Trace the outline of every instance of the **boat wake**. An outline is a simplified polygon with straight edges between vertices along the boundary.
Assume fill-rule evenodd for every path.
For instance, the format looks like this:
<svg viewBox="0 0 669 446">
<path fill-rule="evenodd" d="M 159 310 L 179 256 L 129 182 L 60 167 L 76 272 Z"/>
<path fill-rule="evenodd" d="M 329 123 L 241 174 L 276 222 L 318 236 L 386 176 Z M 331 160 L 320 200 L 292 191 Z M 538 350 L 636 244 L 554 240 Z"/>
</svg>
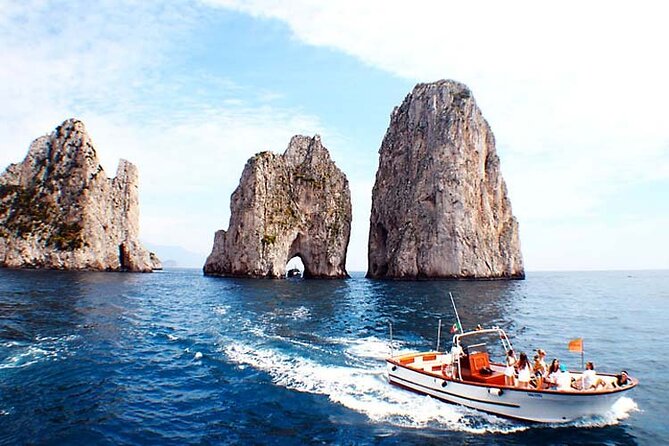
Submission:
<svg viewBox="0 0 669 446">
<path fill-rule="evenodd" d="M 237 322 L 243 329 L 245 339 L 235 338 L 218 343 L 219 349 L 229 361 L 241 367 L 251 367 L 266 373 L 275 385 L 301 392 L 323 395 L 333 402 L 365 415 L 373 422 L 401 427 L 456 431 L 478 434 L 510 434 L 537 428 L 544 428 L 551 425 L 521 422 L 442 402 L 428 396 L 418 394 L 390 385 L 385 372 L 385 359 L 391 352 L 387 341 L 373 336 L 365 338 L 319 338 L 311 334 L 303 336 L 281 336 L 267 326 L 262 327 L 250 320 L 244 319 Z M 623 397 L 607 416 L 581 420 L 565 424 L 558 424 L 550 427 L 595 427 L 615 425 L 638 408 L 632 399 Z M 407 350 L 408 346 L 396 341 L 393 346 L 395 353 Z M 305 313 L 300 309 L 294 316 L 302 317 Z"/>
<path fill-rule="evenodd" d="M 373 422 L 386 423 L 400 427 L 441 429 L 479 434 L 492 433 L 509 434 L 547 425 L 522 423 L 494 416 L 463 407 L 444 403 L 427 396 L 420 395 L 388 385 L 382 360 L 388 353 L 387 343 L 375 337 L 362 339 L 337 339 L 340 345 L 345 345 L 344 354 L 347 360 L 347 365 L 324 364 L 302 356 L 285 353 L 277 349 L 266 347 L 261 348 L 237 341 L 225 343 L 222 351 L 230 361 L 239 365 L 249 366 L 267 373 L 275 385 L 302 392 L 324 395 L 334 402 L 365 415 Z M 617 424 L 639 408 L 631 398 L 622 397 L 607 416 L 584 419 L 553 427 L 603 427 Z M 296 345 L 293 341 L 274 335 L 265 337 L 277 341 L 283 340 L 287 345 Z M 370 359 L 377 360 L 374 367 L 369 367 Z"/>
<path fill-rule="evenodd" d="M 267 373 L 275 385 L 302 392 L 324 395 L 334 402 L 365 415 L 374 422 L 388 423 L 396 426 L 416 428 L 426 427 L 477 433 L 511 433 L 527 429 L 527 427 L 502 418 L 484 414 L 462 407 L 445 404 L 429 397 L 411 393 L 389 385 L 381 362 L 374 368 L 344 365 L 326 365 L 304 357 L 289 355 L 271 348 L 259 348 L 240 342 L 226 343 L 222 350 L 229 360 L 241 366 L 249 366 Z M 378 340 L 372 338 L 366 347 L 363 342 L 353 342 L 349 352 L 358 350 L 368 354 L 378 348 Z"/>
</svg>

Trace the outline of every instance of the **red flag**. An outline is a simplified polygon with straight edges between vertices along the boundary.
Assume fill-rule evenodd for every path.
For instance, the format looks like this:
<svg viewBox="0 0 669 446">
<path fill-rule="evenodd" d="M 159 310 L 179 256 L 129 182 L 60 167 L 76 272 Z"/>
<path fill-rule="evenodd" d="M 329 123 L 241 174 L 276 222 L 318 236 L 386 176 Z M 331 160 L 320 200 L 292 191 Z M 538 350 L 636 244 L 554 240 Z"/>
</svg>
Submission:
<svg viewBox="0 0 669 446">
<path fill-rule="evenodd" d="M 571 352 L 583 352 L 583 339 L 581 338 L 570 340 L 568 346 L 568 350 Z"/>
</svg>

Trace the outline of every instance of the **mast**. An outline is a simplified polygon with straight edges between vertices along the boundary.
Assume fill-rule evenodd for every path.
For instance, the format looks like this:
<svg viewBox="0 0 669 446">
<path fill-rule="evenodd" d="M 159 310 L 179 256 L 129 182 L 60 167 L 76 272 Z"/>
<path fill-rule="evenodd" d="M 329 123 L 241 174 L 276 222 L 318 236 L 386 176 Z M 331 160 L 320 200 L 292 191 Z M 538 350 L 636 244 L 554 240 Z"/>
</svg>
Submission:
<svg viewBox="0 0 669 446">
<path fill-rule="evenodd" d="M 388 321 L 389 325 L 390 344 L 390 356 L 392 357 L 394 352 L 393 349 L 393 334 L 392 323 L 390 320 Z"/>
<path fill-rule="evenodd" d="M 459 330 L 462 332 L 463 332 L 462 324 L 461 323 L 453 297 L 451 292 L 449 292 L 449 295 L 454 309 L 457 322 Z"/>
</svg>

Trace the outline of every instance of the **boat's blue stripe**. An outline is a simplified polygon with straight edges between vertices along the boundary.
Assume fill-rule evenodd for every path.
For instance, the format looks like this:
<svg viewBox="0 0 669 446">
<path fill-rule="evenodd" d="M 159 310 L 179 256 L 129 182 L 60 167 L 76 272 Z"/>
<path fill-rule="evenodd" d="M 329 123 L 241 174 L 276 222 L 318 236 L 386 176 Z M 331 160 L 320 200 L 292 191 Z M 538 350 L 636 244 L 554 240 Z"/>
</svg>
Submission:
<svg viewBox="0 0 669 446">
<path fill-rule="evenodd" d="M 463 396 L 440 390 L 436 389 L 413 382 L 407 380 L 393 375 L 389 375 L 392 383 L 392 380 L 397 380 L 416 386 L 435 392 L 466 400 L 487 404 L 509 407 L 516 408 L 520 408 L 520 405 L 511 403 L 495 402 L 484 400 Z M 411 389 L 412 387 L 401 384 L 403 387 L 407 387 Z"/>
</svg>

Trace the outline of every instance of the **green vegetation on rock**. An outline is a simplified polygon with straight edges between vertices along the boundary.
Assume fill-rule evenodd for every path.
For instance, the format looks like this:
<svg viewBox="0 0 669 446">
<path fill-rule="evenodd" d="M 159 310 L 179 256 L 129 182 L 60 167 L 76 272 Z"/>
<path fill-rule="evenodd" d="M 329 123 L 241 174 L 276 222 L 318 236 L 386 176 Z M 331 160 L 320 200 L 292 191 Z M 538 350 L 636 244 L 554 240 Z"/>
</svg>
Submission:
<svg viewBox="0 0 669 446">
<path fill-rule="evenodd" d="M 68 223 L 61 221 L 61 215 L 57 208 L 40 196 L 36 187 L 23 187 L 16 185 L 0 185 L 0 219 L 4 217 L 3 227 L 0 236 L 9 237 L 12 233 L 17 237 L 26 239 L 32 235 L 39 235 L 48 236 L 46 244 L 62 250 L 74 250 L 79 248 L 83 245 L 82 228 L 78 222 Z"/>
</svg>

